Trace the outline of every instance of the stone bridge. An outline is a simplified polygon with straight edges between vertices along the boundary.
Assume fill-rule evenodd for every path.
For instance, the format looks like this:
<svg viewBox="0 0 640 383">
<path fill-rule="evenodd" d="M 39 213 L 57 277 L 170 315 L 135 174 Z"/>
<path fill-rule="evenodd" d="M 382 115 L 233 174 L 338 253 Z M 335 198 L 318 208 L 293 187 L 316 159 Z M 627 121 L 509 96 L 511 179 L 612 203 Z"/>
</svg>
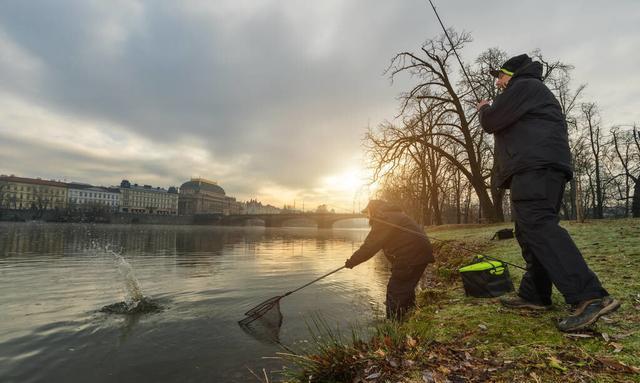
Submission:
<svg viewBox="0 0 640 383">
<path fill-rule="evenodd" d="M 234 215 L 223 216 L 220 223 L 224 225 L 235 226 L 244 226 L 248 220 L 260 220 L 264 221 L 266 227 L 282 227 L 285 222 L 296 219 L 304 219 L 314 221 L 319 229 L 330 229 L 336 221 L 358 218 L 366 218 L 366 215 L 360 214 L 317 213 L 287 213 L 285 214 L 256 214 Z"/>
</svg>

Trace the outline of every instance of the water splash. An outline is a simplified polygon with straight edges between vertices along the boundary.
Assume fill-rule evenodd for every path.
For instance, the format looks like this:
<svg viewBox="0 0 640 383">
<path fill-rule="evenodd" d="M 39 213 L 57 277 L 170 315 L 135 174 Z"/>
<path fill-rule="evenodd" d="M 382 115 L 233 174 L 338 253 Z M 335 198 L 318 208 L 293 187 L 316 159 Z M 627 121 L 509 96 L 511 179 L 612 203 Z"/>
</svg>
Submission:
<svg viewBox="0 0 640 383">
<path fill-rule="evenodd" d="M 142 314 L 162 311 L 163 308 L 153 300 L 143 295 L 142 290 L 138 281 L 134 274 L 132 267 L 120 253 L 110 249 L 108 245 L 105 248 L 106 252 L 113 256 L 118 270 L 124 282 L 124 291 L 126 296 L 125 301 L 105 306 L 99 311 L 112 314 Z"/>
<path fill-rule="evenodd" d="M 120 274 L 124 280 L 126 297 L 125 300 L 128 304 L 135 305 L 143 300 L 144 296 L 139 283 L 133 272 L 133 268 L 131 266 L 121 254 L 107 248 L 107 252 L 114 256 L 116 265 Z"/>
</svg>

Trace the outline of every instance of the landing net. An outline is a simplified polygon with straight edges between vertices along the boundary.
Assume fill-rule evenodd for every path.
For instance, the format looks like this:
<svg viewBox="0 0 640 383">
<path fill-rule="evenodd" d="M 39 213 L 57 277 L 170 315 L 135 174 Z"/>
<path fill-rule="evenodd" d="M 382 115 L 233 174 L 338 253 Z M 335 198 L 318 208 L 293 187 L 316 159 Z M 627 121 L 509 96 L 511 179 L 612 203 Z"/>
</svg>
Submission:
<svg viewBox="0 0 640 383">
<path fill-rule="evenodd" d="M 342 266 L 327 273 L 297 288 L 282 295 L 276 296 L 266 300 L 256 306 L 245 313 L 245 318 L 238 322 L 241 327 L 247 332 L 259 339 L 274 341 L 279 343 L 279 332 L 283 319 L 279 304 L 281 299 L 306 287 L 346 267 Z"/>
<path fill-rule="evenodd" d="M 261 303 L 245 313 L 246 317 L 238 322 L 242 329 L 257 339 L 268 342 L 274 342 L 279 343 L 279 333 L 283 320 L 279 302 L 285 296 L 276 296 Z"/>
</svg>

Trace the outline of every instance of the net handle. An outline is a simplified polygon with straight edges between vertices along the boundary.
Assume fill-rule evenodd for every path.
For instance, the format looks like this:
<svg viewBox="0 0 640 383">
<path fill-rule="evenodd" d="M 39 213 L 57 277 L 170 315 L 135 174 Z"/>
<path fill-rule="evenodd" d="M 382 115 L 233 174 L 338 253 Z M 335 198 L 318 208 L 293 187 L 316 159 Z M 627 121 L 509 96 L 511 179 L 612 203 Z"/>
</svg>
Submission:
<svg viewBox="0 0 640 383">
<path fill-rule="evenodd" d="M 347 266 L 342 266 L 321 276 L 301 286 L 294 290 L 288 292 L 281 296 L 281 298 L 287 296 L 304 288 L 324 278 L 341 270 L 345 268 Z"/>
</svg>

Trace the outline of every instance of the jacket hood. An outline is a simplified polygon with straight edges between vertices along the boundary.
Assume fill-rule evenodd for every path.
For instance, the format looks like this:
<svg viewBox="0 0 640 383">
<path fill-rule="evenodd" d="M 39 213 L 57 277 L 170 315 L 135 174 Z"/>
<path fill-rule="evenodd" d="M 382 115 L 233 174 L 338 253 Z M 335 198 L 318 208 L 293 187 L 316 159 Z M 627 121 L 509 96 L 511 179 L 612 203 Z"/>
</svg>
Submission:
<svg viewBox="0 0 640 383">
<path fill-rule="evenodd" d="M 528 64 L 517 70 L 514 74 L 512 81 L 518 78 L 535 78 L 542 81 L 542 72 L 543 70 L 541 62 L 533 61 Z"/>
<path fill-rule="evenodd" d="M 395 204 L 380 200 L 370 200 L 367 206 L 362 211 L 363 214 L 369 213 L 373 216 L 378 216 L 383 215 L 388 212 L 402 212 L 402 209 Z"/>
</svg>

